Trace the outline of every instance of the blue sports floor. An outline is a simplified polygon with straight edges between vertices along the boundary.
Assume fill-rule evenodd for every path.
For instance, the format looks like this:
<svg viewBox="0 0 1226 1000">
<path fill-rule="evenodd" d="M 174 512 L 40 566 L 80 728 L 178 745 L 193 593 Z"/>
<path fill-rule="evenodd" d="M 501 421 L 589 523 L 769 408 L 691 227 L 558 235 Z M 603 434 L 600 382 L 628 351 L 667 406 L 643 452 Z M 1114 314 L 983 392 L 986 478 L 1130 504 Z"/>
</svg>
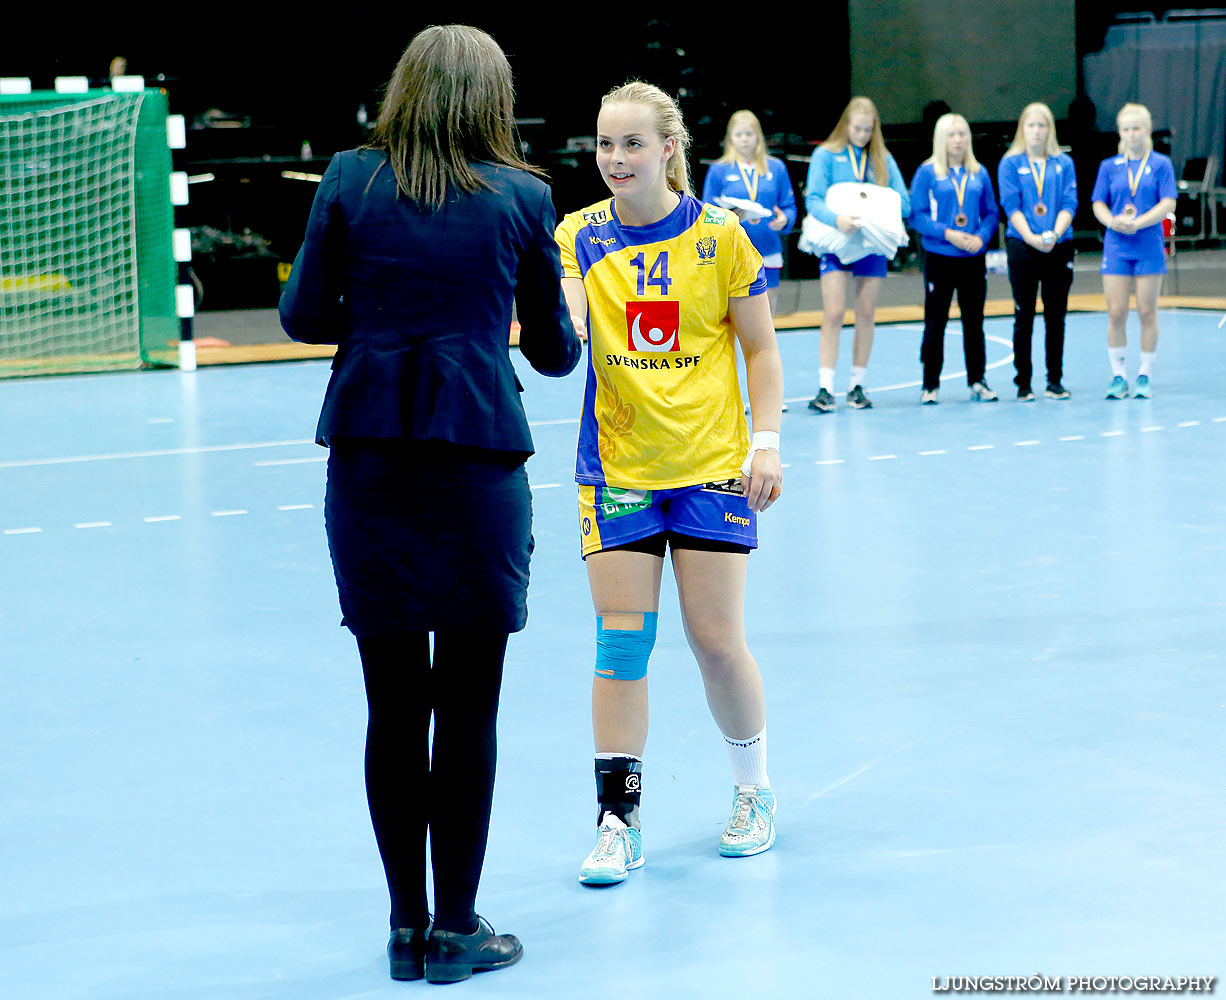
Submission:
<svg viewBox="0 0 1226 1000">
<path fill-rule="evenodd" d="M 771 776 L 780 800 L 776 849 L 755 859 L 722 860 L 715 849 L 730 803 L 730 771 L 666 584 L 652 678 L 653 717 L 642 812 L 648 865 L 616 889 L 585 890 L 575 872 L 594 840 L 589 700 L 594 625 L 578 548 L 571 472 L 582 372 L 556 383 L 522 369 L 539 452 L 531 462 L 537 537 L 528 629 L 511 642 L 500 725 L 500 771 L 480 911 L 526 943 L 520 965 L 453 988 L 468 995 L 507 997 L 816 997 L 900 1000 L 933 996 L 933 976 L 1226 975 L 1226 675 L 1226 336 L 1211 313 L 1164 312 L 1153 400 L 1108 402 L 1104 317 L 1071 315 L 1065 365 L 1072 401 L 1014 402 L 1008 320 L 988 321 L 990 376 L 1000 403 L 968 403 L 954 322 L 940 406 L 919 407 L 918 326 L 880 327 L 869 378 L 874 410 L 814 416 L 803 403 L 817 389 L 816 332 L 781 335 L 790 410 L 784 417 L 785 497 L 760 523 L 762 549 L 750 559 L 749 638 L 767 681 Z M 355 646 L 339 619 L 322 527 L 323 451 L 311 444 L 327 363 L 0 382 L 0 995 L 11 1000 L 332 1000 L 416 995 L 435 987 L 390 982 L 385 961 L 386 897 L 361 785 L 364 702 Z M 845 330 L 838 386 L 843 390 L 851 337 Z"/>
</svg>

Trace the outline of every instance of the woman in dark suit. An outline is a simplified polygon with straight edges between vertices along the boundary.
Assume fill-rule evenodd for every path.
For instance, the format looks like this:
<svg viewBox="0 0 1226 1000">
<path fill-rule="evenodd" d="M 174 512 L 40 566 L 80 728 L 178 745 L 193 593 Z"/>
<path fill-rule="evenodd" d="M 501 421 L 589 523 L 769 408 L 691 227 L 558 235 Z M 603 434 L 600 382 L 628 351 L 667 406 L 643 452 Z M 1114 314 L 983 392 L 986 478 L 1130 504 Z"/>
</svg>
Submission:
<svg viewBox="0 0 1226 1000">
<path fill-rule="evenodd" d="M 365 768 L 369 808 L 391 896 L 391 977 L 447 982 L 517 962 L 523 948 L 513 935 L 496 935 L 473 909 L 489 824 L 496 756 L 495 724 L 507 638 L 525 626 L 532 504 L 523 462 L 534 451 L 507 345 L 514 298 L 523 354 L 540 373 L 561 377 L 576 367 L 581 349 L 562 297 L 550 190 L 521 158 L 511 130 L 513 95 L 509 64 L 494 40 L 475 28 L 452 25 L 428 28 L 413 39 L 394 72 L 369 146 L 336 154 L 322 180 L 280 309 L 283 328 L 297 341 L 339 344 L 316 436 L 330 451 L 324 519 L 345 623 L 357 637 L 369 708 Z M 426 834 L 429 826 L 435 891 L 433 927 L 426 894 Z"/>
</svg>

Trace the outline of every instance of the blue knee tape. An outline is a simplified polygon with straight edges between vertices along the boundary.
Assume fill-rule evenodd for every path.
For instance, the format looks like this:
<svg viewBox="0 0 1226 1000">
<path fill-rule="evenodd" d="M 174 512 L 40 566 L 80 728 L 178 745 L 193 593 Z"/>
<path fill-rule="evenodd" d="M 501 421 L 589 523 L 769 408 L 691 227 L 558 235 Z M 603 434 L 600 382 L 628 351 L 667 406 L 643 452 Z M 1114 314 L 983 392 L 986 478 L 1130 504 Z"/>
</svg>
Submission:
<svg viewBox="0 0 1226 1000">
<path fill-rule="evenodd" d="M 646 676 L 649 658 L 655 643 L 658 613 L 643 612 L 643 629 L 639 631 L 604 628 L 604 616 L 597 615 L 597 650 L 595 670 L 596 676 L 608 679 L 626 681 L 639 680 Z"/>
</svg>

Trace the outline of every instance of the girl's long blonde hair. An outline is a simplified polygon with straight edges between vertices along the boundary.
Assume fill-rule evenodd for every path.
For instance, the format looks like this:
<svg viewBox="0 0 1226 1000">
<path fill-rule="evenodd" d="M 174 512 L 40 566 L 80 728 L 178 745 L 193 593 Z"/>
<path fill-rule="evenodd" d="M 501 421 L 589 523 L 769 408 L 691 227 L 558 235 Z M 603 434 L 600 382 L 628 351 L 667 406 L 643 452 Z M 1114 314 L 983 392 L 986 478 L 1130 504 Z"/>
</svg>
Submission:
<svg viewBox="0 0 1226 1000">
<path fill-rule="evenodd" d="M 1147 107 L 1138 103 L 1126 103 L 1117 114 L 1117 129 L 1120 119 L 1127 115 L 1138 115 L 1143 116 L 1147 124 L 1148 131 L 1152 133 L 1153 124 L 1151 114 Z M 1152 152 L 1154 147 L 1151 133 L 1146 139 L 1146 152 Z M 1126 155 L 1126 144 L 1122 138 L 1118 145 L 1118 153 Z"/>
<path fill-rule="evenodd" d="M 751 153 L 752 163 L 760 175 L 764 175 L 768 170 L 767 153 L 762 127 L 759 120 L 753 112 L 748 110 L 739 110 L 733 114 L 729 120 L 724 141 L 723 154 L 716 163 L 735 164 L 738 158 L 732 142 L 732 135 L 735 130 L 748 126 L 752 128 L 756 136 L 755 146 Z"/>
<path fill-rule="evenodd" d="M 491 36 L 479 29 L 461 24 L 428 27 L 413 38 L 394 71 L 367 147 L 387 154 L 400 191 L 419 206 L 433 211 L 441 207 L 452 186 L 469 193 L 490 185 L 470 166 L 472 161 L 492 162 L 543 175 L 542 171 L 523 160 L 513 133 L 513 91 L 511 71 L 505 55 Z"/>
<path fill-rule="evenodd" d="M 879 112 L 872 100 L 863 96 L 854 96 L 843 111 L 841 117 L 827 139 L 821 144 L 821 148 L 836 153 L 843 152 L 850 144 L 848 133 L 850 119 L 856 114 L 866 114 L 872 117 L 873 124 L 872 133 L 867 147 L 873 174 L 873 183 L 884 186 L 889 186 L 889 174 L 887 164 L 888 155 L 882 134 Z"/>
<path fill-rule="evenodd" d="M 938 118 L 934 127 L 932 156 L 924 162 L 934 164 L 936 178 L 943 179 L 948 176 L 947 137 L 949 130 L 955 125 L 961 124 L 968 131 L 968 143 L 963 162 L 968 174 L 976 174 L 980 169 L 980 165 L 974 155 L 968 121 L 962 116 L 955 113 L 947 113 Z"/>
<path fill-rule="evenodd" d="M 1027 148 L 1024 135 L 1024 126 L 1026 119 L 1034 113 L 1040 114 L 1046 121 L 1049 127 L 1049 131 L 1046 144 L 1045 155 L 1049 157 L 1058 157 L 1061 152 L 1056 136 L 1056 129 L 1054 117 L 1051 110 L 1045 103 L 1033 102 L 1024 108 L 1018 120 L 1017 130 L 1013 141 L 1004 156 L 1011 156 L 1026 152 Z"/>
<path fill-rule="evenodd" d="M 691 141 L 679 108 L 675 100 L 657 86 L 640 81 L 631 81 L 608 92 L 601 101 L 601 108 L 613 104 L 631 104 L 644 105 L 652 110 L 657 133 L 661 140 L 675 139 L 675 150 L 666 165 L 667 184 L 673 191 L 693 196 L 688 173 L 687 156 Z"/>
</svg>

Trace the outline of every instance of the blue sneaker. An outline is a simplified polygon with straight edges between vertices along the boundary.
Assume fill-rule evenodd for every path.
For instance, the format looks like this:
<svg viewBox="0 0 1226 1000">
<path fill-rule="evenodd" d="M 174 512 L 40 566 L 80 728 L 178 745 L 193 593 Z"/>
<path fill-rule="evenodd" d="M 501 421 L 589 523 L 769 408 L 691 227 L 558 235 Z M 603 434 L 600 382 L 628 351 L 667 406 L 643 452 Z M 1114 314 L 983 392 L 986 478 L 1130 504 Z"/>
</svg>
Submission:
<svg viewBox="0 0 1226 1000">
<path fill-rule="evenodd" d="M 1123 399 L 1129 397 L 1129 389 L 1127 381 L 1122 377 L 1117 375 L 1113 379 L 1106 395 L 1106 399 Z"/>
<path fill-rule="evenodd" d="M 1152 393 L 1149 376 L 1145 375 L 1138 375 L 1133 393 L 1135 398 L 1152 398 Z"/>
<path fill-rule="evenodd" d="M 642 867 L 645 862 L 640 830 L 627 826 L 622 820 L 611 813 L 607 813 L 598 829 L 598 841 L 596 846 L 584 861 L 579 874 L 579 882 L 588 885 L 603 885 L 618 884 L 626 879 L 630 870 Z"/>
<path fill-rule="evenodd" d="M 776 805 L 775 795 L 769 786 L 744 784 L 736 786 L 731 816 L 721 838 L 720 854 L 726 857 L 745 857 L 763 853 L 775 843 L 775 829 L 773 821 Z"/>
</svg>

